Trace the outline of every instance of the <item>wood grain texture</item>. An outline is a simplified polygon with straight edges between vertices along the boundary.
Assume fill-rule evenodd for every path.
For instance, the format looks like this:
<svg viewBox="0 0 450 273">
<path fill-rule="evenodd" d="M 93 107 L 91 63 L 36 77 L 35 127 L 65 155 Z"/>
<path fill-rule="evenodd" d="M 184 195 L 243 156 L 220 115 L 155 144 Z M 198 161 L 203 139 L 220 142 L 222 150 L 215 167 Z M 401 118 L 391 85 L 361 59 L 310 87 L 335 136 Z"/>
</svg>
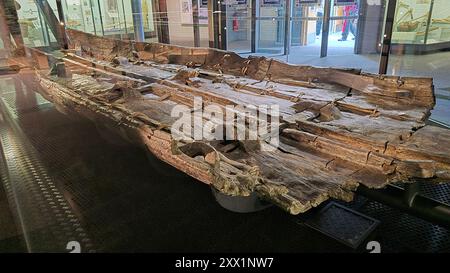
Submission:
<svg viewBox="0 0 450 273">
<path fill-rule="evenodd" d="M 371 188 L 381 188 L 393 182 L 412 182 L 416 177 L 438 182 L 448 181 L 450 177 L 450 130 L 424 125 L 435 103 L 432 79 L 388 76 L 368 74 L 355 69 L 341 69 L 291 65 L 262 57 L 243 58 L 232 52 L 203 48 L 191 48 L 155 43 L 149 44 L 103 38 L 68 29 L 71 49 L 62 60 L 71 72 L 66 79 L 38 72 L 42 94 L 65 112 L 78 112 L 96 122 L 108 123 L 126 138 L 143 145 L 160 159 L 224 193 L 232 195 L 248 195 L 255 192 L 293 214 L 302 213 L 330 198 L 335 198 L 350 201 L 359 183 Z M 222 109 L 229 105 L 278 105 L 280 110 L 279 145 L 273 149 L 263 149 L 270 145 L 260 134 L 256 140 L 199 141 L 174 139 L 170 130 L 176 119 L 170 114 L 175 105 L 185 105 L 195 116 L 194 97 L 203 98 L 203 107 L 214 105 Z M 213 120 L 203 116 L 204 123 Z M 274 117 L 269 116 L 269 126 Z"/>
</svg>

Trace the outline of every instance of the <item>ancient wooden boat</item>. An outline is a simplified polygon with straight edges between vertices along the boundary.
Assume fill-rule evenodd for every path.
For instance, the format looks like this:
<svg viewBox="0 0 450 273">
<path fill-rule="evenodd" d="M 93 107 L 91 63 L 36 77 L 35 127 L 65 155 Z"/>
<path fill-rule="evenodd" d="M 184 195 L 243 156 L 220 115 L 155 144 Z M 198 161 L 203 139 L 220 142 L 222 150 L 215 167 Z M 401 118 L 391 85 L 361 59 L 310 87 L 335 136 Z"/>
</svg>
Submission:
<svg viewBox="0 0 450 273">
<path fill-rule="evenodd" d="M 339 69 L 292 65 L 263 57 L 242 57 L 232 52 L 206 48 L 193 48 L 155 43 L 142 43 L 104 38 L 68 29 L 70 49 L 58 60 L 49 74 L 45 69 L 37 72 L 42 96 L 53 102 L 61 112 L 77 112 L 99 124 L 112 128 L 131 141 L 143 144 L 154 155 L 178 169 L 226 194 L 246 196 L 254 193 L 294 214 L 302 213 L 328 199 L 333 198 L 349 201 L 360 184 L 370 188 L 381 188 L 391 183 L 408 183 L 419 179 L 437 183 L 449 181 L 450 175 L 450 131 L 425 124 L 435 103 L 432 79 L 377 75 L 365 73 L 355 69 Z M 226 105 L 278 105 L 280 113 L 278 129 L 279 143 L 274 147 L 264 136 L 258 135 L 257 140 L 175 140 L 170 131 L 176 120 L 170 113 L 175 106 L 184 105 L 195 114 L 194 104 L 195 96 L 204 99 L 200 109 L 212 104 L 222 108 Z M 273 116 L 267 120 L 270 126 L 275 120 Z"/>
</svg>

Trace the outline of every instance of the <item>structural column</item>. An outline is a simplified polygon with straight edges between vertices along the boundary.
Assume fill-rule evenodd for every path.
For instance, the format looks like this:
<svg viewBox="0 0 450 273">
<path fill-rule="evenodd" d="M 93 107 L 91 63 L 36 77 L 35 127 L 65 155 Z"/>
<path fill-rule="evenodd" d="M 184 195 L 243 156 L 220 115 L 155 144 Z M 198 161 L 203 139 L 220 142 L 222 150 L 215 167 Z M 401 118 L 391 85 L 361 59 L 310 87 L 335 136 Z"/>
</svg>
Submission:
<svg viewBox="0 0 450 273">
<path fill-rule="evenodd" d="M 168 24 L 167 5 L 166 0 L 154 0 L 152 1 L 153 7 L 153 16 L 156 23 L 155 22 L 156 31 L 157 29 L 158 40 L 160 43 L 164 43 L 168 44 L 170 43 L 169 28 Z"/>
<path fill-rule="evenodd" d="M 200 36 L 199 17 L 199 4 L 198 0 L 192 0 L 192 5 L 193 23 L 193 27 L 194 41 L 194 45 L 195 47 L 199 47 L 200 45 Z"/>
<path fill-rule="evenodd" d="M 331 0 L 325 0 L 324 7 L 323 20 L 322 29 L 322 33 L 321 50 L 320 57 L 322 58 L 327 56 L 328 46 L 329 30 L 330 26 Z"/>
<path fill-rule="evenodd" d="M 59 18 L 60 26 L 62 34 L 62 41 L 63 47 L 64 49 L 68 49 L 68 41 L 66 33 L 65 24 L 65 19 L 63 10 L 61 0 L 56 0 L 57 9 Z"/>
<path fill-rule="evenodd" d="M 285 9 L 285 13 L 284 32 L 285 32 L 284 39 L 284 52 L 283 52 L 287 57 L 288 58 L 289 56 L 291 36 L 290 32 L 291 28 L 291 1 L 289 0 L 286 1 Z"/>
<path fill-rule="evenodd" d="M 131 0 L 133 16 L 133 23 L 134 29 L 135 41 L 139 42 L 143 42 L 145 40 L 143 24 L 142 5 L 142 0 Z"/>
<path fill-rule="evenodd" d="M 208 22 L 210 34 L 210 47 L 226 50 L 227 43 L 226 30 L 226 4 L 225 0 L 209 0 L 208 3 L 209 16 L 208 17 Z"/>
<path fill-rule="evenodd" d="M 386 74 L 388 66 L 389 55 L 391 46 L 391 41 L 394 23 L 395 12 L 396 8 L 397 1 L 395 0 L 389 0 L 386 16 L 385 28 L 383 36 L 383 40 L 381 49 L 381 53 L 379 70 L 379 74 Z"/>
</svg>

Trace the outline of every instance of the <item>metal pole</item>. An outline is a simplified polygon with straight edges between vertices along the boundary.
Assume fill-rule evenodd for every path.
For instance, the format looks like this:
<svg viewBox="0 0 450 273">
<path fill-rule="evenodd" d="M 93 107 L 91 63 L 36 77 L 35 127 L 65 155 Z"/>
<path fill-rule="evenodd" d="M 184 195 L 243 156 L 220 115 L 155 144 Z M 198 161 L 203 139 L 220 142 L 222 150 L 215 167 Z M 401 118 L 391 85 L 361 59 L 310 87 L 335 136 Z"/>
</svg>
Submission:
<svg viewBox="0 0 450 273">
<path fill-rule="evenodd" d="M 424 38 L 424 42 L 425 46 L 427 44 L 429 28 L 430 28 L 431 18 L 434 5 L 434 0 L 431 0 L 430 8 L 429 11 L 427 20 L 427 24 Z"/>
<path fill-rule="evenodd" d="M 105 34 L 103 21 L 101 8 L 100 1 L 101 0 L 97 0 L 97 3 L 99 15 L 100 24 L 102 32 L 102 36 L 106 35 Z M 94 23 L 95 25 L 95 21 L 94 19 Z"/>
<path fill-rule="evenodd" d="M 200 45 L 200 37 L 199 18 L 199 4 L 198 0 L 192 0 L 192 6 L 193 24 L 194 43 L 194 47 L 199 47 Z"/>
<path fill-rule="evenodd" d="M 122 3 L 122 8 L 123 16 L 124 24 L 125 32 L 127 35 L 128 38 L 128 33 L 126 20 L 125 11 L 124 5 L 124 1 L 123 0 L 121 1 Z"/>
<path fill-rule="evenodd" d="M 376 201 L 401 210 L 407 213 L 450 229 L 450 206 L 447 205 L 420 195 L 414 190 L 408 190 L 406 191 L 396 186 L 390 185 L 383 189 L 370 189 L 361 185 L 358 188 L 357 193 Z"/>
<path fill-rule="evenodd" d="M 285 16 L 285 20 L 284 25 L 285 23 L 284 30 L 285 34 L 284 41 L 284 55 L 286 55 L 286 59 L 288 62 L 288 56 L 290 48 L 290 43 L 291 37 L 290 33 L 291 25 L 290 27 L 291 15 L 291 0 L 286 0 Z"/>
<path fill-rule="evenodd" d="M 133 22 L 135 38 L 135 41 L 139 42 L 143 42 L 145 39 L 143 24 L 142 8 L 142 4 L 141 0 L 131 0 L 133 16 Z"/>
<path fill-rule="evenodd" d="M 64 29 L 60 22 L 54 13 L 51 7 L 47 1 L 48 0 L 35 0 L 36 6 L 38 7 L 39 11 L 47 24 L 50 28 L 52 32 L 57 40 L 61 48 L 66 48 L 66 44 L 67 42 Z"/>
<path fill-rule="evenodd" d="M 219 0 L 218 2 L 220 13 L 219 12 L 220 28 L 220 49 L 226 50 L 227 48 L 227 20 L 226 5 L 226 1 L 224 0 Z"/>
<path fill-rule="evenodd" d="M 383 39 L 381 51 L 379 71 L 379 74 L 386 74 L 387 72 L 389 57 L 390 50 L 391 46 L 391 41 L 394 23 L 397 0 L 387 0 L 389 1 L 387 9 L 385 28 L 383 36 Z"/>
<path fill-rule="evenodd" d="M 42 16 L 40 12 L 38 12 L 39 22 L 42 28 L 42 35 L 44 43 L 46 46 L 50 46 L 50 38 L 47 26 L 46 27 L 45 20 L 44 22 Z"/>
<path fill-rule="evenodd" d="M 327 56 L 328 44 L 329 33 L 330 23 L 331 3 L 331 0 L 325 0 L 324 7 L 323 22 L 322 27 L 322 31 L 321 50 L 320 57 L 322 58 Z"/>
<path fill-rule="evenodd" d="M 213 46 L 214 48 L 225 49 L 224 47 L 224 43 L 225 41 L 225 47 L 226 45 L 226 40 L 224 41 L 224 40 L 225 36 L 223 32 L 226 31 L 226 19 L 225 22 L 225 27 L 223 24 L 223 16 L 224 10 L 226 7 L 222 8 L 222 2 L 219 0 L 211 0 L 212 12 L 213 18 L 212 16 L 213 32 L 214 39 Z"/>
<path fill-rule="evenodd" d="M 251 0 L 251 52 L 254 53 L 256 52 L 256 7 L 257 9 L 256 2 L 258 0 Z"/>
<path fill-rule="evenodd" d="M 64 14 L 62 6 L 61 0 L 56 0 L 58 15 L 60 23 L 60 27 L 63 35 L 62 40 L 63 38 L 63 47 L 64 49 L 68 49 L 68 43 L 65 26 L 65 21 Z"/>
</svg>

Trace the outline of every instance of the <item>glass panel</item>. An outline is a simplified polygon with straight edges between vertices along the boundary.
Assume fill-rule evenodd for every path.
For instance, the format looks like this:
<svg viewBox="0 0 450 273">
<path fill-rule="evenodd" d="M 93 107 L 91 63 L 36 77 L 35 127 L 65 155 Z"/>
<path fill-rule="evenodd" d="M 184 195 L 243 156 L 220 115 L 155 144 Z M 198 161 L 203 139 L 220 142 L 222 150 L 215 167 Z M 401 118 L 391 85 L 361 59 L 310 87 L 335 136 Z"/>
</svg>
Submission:
<svg viewBox="0 0 450 273">
<path fill-rule="evenodd" d="M 192 0 L 180 0 L 176 1 L 166 1 L 167 7 L 168 23 L 170 39 L 170 43 L 173 44 L 185 46 L 194 46 L 193 22 L 192 7 Z"/>
<path fill-rule="evenodd" d="M 432 111 L 431 119 L 444 124 L 450 125 L 450 51 L 450 7 L 447 0 L 402 0 L 398 3 L 396 19 L 400 17 L 399 13 L 407 14 L 406 18 L 402 21 L 397 20 L 397 38 L 396 42 L 392 47 L 389 59 L 388 74 L 406 76 L 432 77 L 434 83 L 436 99 L 436 105 Z M 429 12 L 426 10 L 431 10 L 430 26 L 427 29 L 427 22 L 426 17 L 418 18 Z M 398 39 L 399 31 L 401 27 L 403 31 L 401 33 L 403 39 Z M 408 24 L 401 24 L 401 22 L 411 22 Z M 420 22 L 415 28 L 416 22 Z"/>
<path fill-rule="evenodd" d="M 58 16 L 59 16 L 57 9 L 57 7 L 56 0 L 47 0 L 47 1 L 52 9 L 55 15 L 59 18 Z"/>
<path fill-rule="evenodd" d="M 142 3 L 143 23 L 144 30 L 145 36 L 147 42 L 158 42 L 158 38 L 155 29 L 153 13 L 153 9 L 152 0 L 143 0 Z"/>
<path fill-rule="evenodd" d="M 428 29 L 427 25 L 430 13 L 430 0 L 402 0 L 398 2 L 396 9 L 392 39 L 392 43 L 411 44 L 421 44 L 425 43 L 425 35 Z"/>
<path fill-rule="evenodd" d="M 49 45 L 50 38 L 50 34 L 45 23 L 43 19 L 38 11 L 36 4 L 32 1 L 24 0 L 18 0 L 17 3 L 19 3 L 19 7 L 17 11 L 20 26 L 23 39 L 25 45 L 33 47 L 45 46 Z"/>
<path fill-rule="evenodd" d="M 434 0 L 432 9 L 431 24 L 428 30 L 427 35 L 426 44 L 432 44 L 446 42 L 450 42 L 450 6 L 448 0 Z"/>
<path fill-rule="evenodd" d="M 93 21 L 95 26 L 96 34 L 97 35 L 101 36 L 105 35 L 104 25 L 103 21 L 104 13 L 103 15 L 104 10 L 101 9 L 102 5 L 100 5 L 101 2 L 97 0 L 89 0 L 90 5 L 91 13 L 93 17 Z M 83 0 L 81 1 L 85 1 L 87 0 Z"/>
<path fill-rule="evenodd" d="M 121 31 L 118 33 L 123 34 L 128 34 L 128 36 L 132 39 L 134 39 L 134 33 L 133 14 L 132 9 L 131 0 L 121 0 L 122 10 L 123 11 L 121 19 L 123 23 Z"/>
<path fill-rule="evenodd" d="M 109 36 L 120 36 L 120 34 L 126 33 L 126 24 L 124 20 L 123 13 L 122 1 L 112 0 L 108 0 L 104 1 L 100 1 L 100 6 L 102 14 L 102 21 L 103 25 L 104 35 Z"/>
<path fill-rule="evenodd" d="M 207 1 L 205 0 L 198 0 L 199 2 L 199 20 L 200 40 L 200 46 L 203 47 L 209 47 L 209 40 L 208 19 L 208 10 Z"/>
<path fill-rule="evenodd" d="M 380 44 L 384 27 L 384 23 L 387 1 L 373 2 L 369 5 L 367 1 L 353 1 L 319 0 L 315 1 L 307 0 L 293 0 L 292 10 L 291 33 L 291 44 L 289 52 L 289 56 L 280 58 L 291 63 L 300 64 L 308 64 L 322 66 L 347 67 L 361 68 L 363 71 L 374 72 L 378 72 L 380 55 Z M 322 40 L 322 29 L 325 1 L 330 1 L 330 25 L 328 41 L 328 49 L 326 57 L 320 57 Z"/>
<path fill-rule="evenodd" d="M 63 6 L 66 18 L 66 26 L 69 28 L 78 30 L 94 34 L 96 33 L 96 29 L 94 25 L 93 18 L 92 10 L 89 1 L 83 0 L 66 0 Z"/>
<path fill-rule="evenodd" d="M 227 49 L 233 51 L 240 53 L 246 53 L 251 52 L 251 0 L 235 0 L 233 1 L 228 1 L 226 8 L 227 20 Z"/>
<path fill-rule="evenodd" d="M 347 1 L 342 4 L 338 1 L 332 1 L 331 14 L 330 27 L 328 41 L 328 55 L 346 55 L 354 53 L 355 45 L 356 34 L 358 23 L 359 14 L 358 12 L 359 8 L 358 1 Z"/>
<path fill-rule="evenodd" d="M 256 49 L 257 53 L 261 53 L 266 55 L 283 54 L 284 50 L 285 36 L 285 24 L 286 4 L 286 0 L 260 0 L 257 6 L 256 30 L 257 35 L 256 40 Z"/>
</svg>

